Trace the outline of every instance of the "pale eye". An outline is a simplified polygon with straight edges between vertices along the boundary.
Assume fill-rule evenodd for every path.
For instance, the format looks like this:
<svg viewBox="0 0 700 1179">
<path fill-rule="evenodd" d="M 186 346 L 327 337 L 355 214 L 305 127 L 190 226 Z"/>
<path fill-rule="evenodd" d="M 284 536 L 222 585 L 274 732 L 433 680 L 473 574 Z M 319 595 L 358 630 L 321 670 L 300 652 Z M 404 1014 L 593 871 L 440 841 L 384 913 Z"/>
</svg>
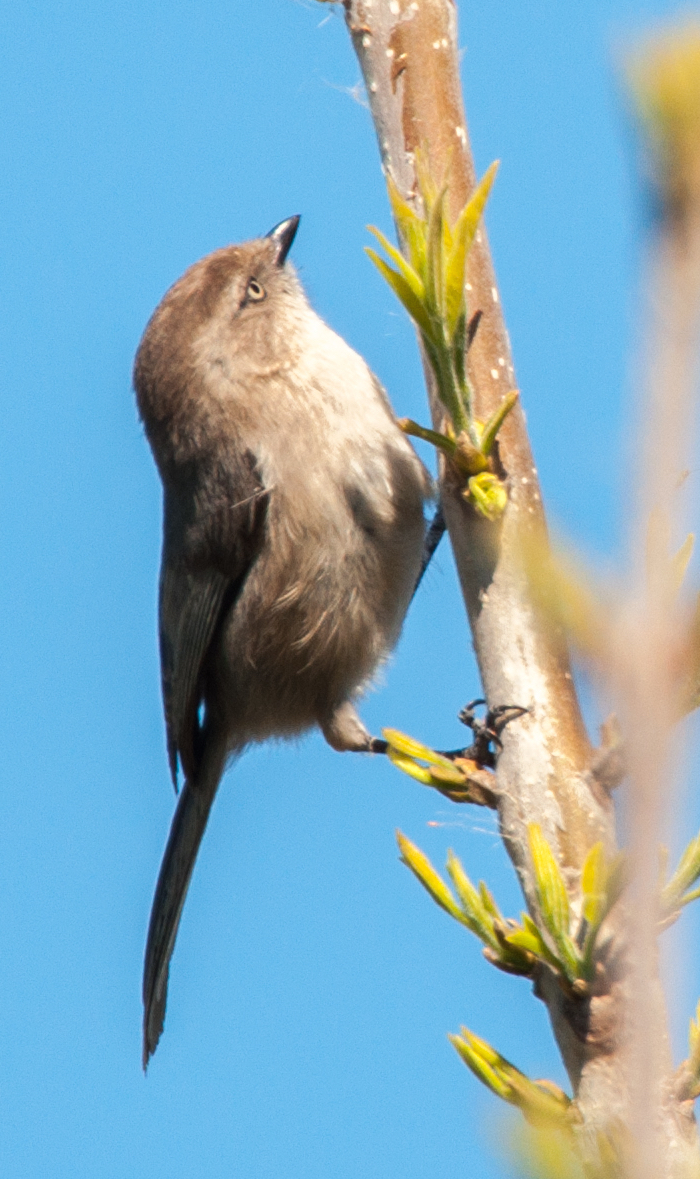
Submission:
<svg viewBox="0 0 700 1179">
<path fill-rule="evenodd" d="M 264 288 L 255 278 L 251 278 L 248 283 L 246 291 L 246 301 L 255 302 L 260 302 L 266 298 L 266 292 Z"/>
</svg>

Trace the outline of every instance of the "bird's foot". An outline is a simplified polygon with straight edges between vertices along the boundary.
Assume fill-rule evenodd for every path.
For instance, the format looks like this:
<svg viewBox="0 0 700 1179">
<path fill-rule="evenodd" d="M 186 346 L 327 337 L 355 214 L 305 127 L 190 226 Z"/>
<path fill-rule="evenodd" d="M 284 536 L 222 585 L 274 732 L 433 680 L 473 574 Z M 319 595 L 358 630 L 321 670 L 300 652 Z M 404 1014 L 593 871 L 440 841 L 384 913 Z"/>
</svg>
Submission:
<svg viewBox="0 0 700 1179">
<path fill-rule="evenodd" d="M 460 750 L 447 752 L 443 756 L 466 758 L 474 761 L 484 768 L 495 768 L 498 753 L 502 747 L 501 734 L 508 723 L 530 711 L 526 706 L 500 705 L 487 710 L 483 717 L 478 717 L 475 710 L 479 706 L 487 704 L 484 699 L 478 698 L 468 703 L 458 714 L 458 719 L 472 731 L 474 739 L 470 746 Z"/>
<path fill-rule="evenodd" d="M 472 730 L 474 741 L 467 747 L 445 751 L 436 751 L 442 756 L 451 760 L 464 759 L 476 762 L 478 766 L 490 769 L 495 768 L 497 755 L 502 747 L 501 734 L 504 728 L 513 720 L 529 712 L 528 708 L 522 706 L 502 705 L 489 709 L 483 717 L 478 717 L 475 711 L 477 707 L 486 703 L 484 699 L 475 699 L 465 706 L 458 715 L 459 720 Z M 380 754 L 388 754 L 389 742 L 382 738 L 368 736 L 367 743 L 362 747 L 362 751 Z"/>
</svg>

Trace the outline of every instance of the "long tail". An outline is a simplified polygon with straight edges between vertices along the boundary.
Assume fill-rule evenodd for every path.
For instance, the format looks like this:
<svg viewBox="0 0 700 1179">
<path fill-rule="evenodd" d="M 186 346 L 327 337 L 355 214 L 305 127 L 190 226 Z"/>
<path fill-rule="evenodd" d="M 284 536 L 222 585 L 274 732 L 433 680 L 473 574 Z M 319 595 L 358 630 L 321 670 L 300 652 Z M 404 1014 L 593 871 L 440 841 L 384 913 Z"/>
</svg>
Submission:
<svg viewBox="0 0 700 1179">
<path fill-rule="evenodd" d="M 151 913 L 145 954 L 143 984 L 144 1021 L 143 1026 L 143 1066 L 145 1071 L 150 1058 L 154 1053 L 163 1030 L 166 1005 L 169 968 L 182 911 L 196 858 L 223 769 L 224 756 L 209 756 L 205 753 L 201 770 L 196 779 L 185 783 L 173 820 L 156 887 Z"/>
</svg>

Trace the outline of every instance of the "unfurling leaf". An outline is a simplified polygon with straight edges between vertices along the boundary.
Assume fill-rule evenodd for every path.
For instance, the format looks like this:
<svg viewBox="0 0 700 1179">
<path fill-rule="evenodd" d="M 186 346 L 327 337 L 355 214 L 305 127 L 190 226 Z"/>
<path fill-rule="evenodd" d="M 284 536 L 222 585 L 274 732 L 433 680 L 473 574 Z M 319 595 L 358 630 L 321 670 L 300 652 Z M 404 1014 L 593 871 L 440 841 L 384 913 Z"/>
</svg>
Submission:
<svg viewBox="0 0 700 1179">
<path fill-rule="evenodd" d="M 403 754 L 415 758 L 423 759 L 433 765 L 440 765 L 448 769 L 454 768 L 454 763 L 448 758 L 399 730 L 385 727 L 382 731 L 384 737 L 392 748 Z"/>
<path fill-rule="evenodd" d="M 459 321 L 464 299 L 466 261 L 488 198 L 499 164 L 496 160 L 487 170 L 471 197 L 460 213 L 452 229 L 453 244 L 445 269 L 445 318 L 448 340 L 453 338 Z"/>
<path fill-rule="evenodd" d="M 368 230 L 375 236 L 385 251 L 396 265 L 418 300 L 425 301 L 425 288 L 422 278 L 406 260 L 401 252 L 393 246 L 382 232 L 374 226 L 367 226 Z"/>
<path fill-rule="evenodd" d="M 597 923 L 598 915 L 604 903 L 607 878 L 605 867 L 604 851 L 602 842 L 598 842 L 589 851 L 582 869 L 581 885 L 583 896 L 583 915 L 589 926 Z"/>
<path fill-rule="evenodd" d="M 531 822 L 528 826 L 528 834 L 539 904 L 545 924 L 555 938 L 569 933 L 570 913 L 568 893 L 556 859 L 538 824 Z"/>
<path fill-rule="evenodd" d="M 500 920 L 501 916 L 500 911 L 490 891 L 482 879 L 479 883 L 479 890 L 482 904 L 485 910 L 489 911 L 493 917 Z"/>
<path fill-rule="evenodd" d="M 504 1100 L 511 1103 L 513 1094 L 512 1087 L 505 1078 L 501 1075 L 501 1071 L 493 1067 L 485 1052 L 479 1050 L 480 1043 L 488 1047 L 485 1041 L 479 1042 L 478 1038 L 469 1033 L 467 1028 L 462 1028 L 462 1036 L 449 1034 L 448 1038 L 455 1048 L 460 1056 L 477 1078 L 489 1089 Z"/>
<path fill-rule="evenodd" d="M 405 418 L 398 420 L 398 424 L 406 435 L 420 438 L 425 441 L 429 442 L 437 448 L 443 451 L 451 458 L 455 455 L 456 445 L 454 438 L 422 426 L 411 419 Z"/>
<path fill-rule="evenodd" d="M 429 786 L 434 784 L 434 778 L 430 769 L 426 766 L 421 765 L 411 756 L 401 753 L 397 750 L 389 747 L 387 754 L 390 760 L 394 766 L 423 785 Z"/>
<path fill-rule="evenodd" d="M 558 958 L 548 946 L 536 924 L 527 913 L 521 913 L 521 919 L 524 927 L 508 934 L 505 939 L 508 944 L 525 950 L 533 955 L 538 960 L 548 963 L 559 974 L 566 975 L 566 972 Z"/>
<path fill-rule="evenodd" d="M 506 935 L 505 941 L 510 945 L 521 948 L 532 954 L 538 959 L 555 963 L 556 960 L 548 948 L 536 926 L 530 921 L 530 926 L 517 929 L 513 932 Z"/>
<path fill-rule="evenodd" d="M 481 431 L 481 452 L 486 456 L 490 455 L 498 433 L 505 419 L 518 401 L 519 395 L 518 390 L 513 390 L 505 395 L 502 403 L 486 423 Z"/>
<path fill-rule="evenodd" d="M 600 841 L 590 849 L 583 866 L 581 884 L 583 896 L 582 914 L 585 924 L 581 931 L 583 935 L 581 974 L 583 978 L 590 981 L 594 973 L 594 953 L 597 934 L 604 920 L 619 898 L 627 882 L 627 865 L 624 853 L 619 853 L 609 861 L 605 858 L 603 845 Z"/>
<path fill-rule="evenodd" d="M 429 338 L 434 331 L 427 311 L 422 301 L 418 299 L 411 286 L 400 272 L 393 270 L 371 247 L 365 247 L 365 251 L 372 260 L 391 287 L 409 314 L 414 320 L 424 335 Z"/>
<path fill-rule="evenodd" d="M 558 1086 L 549 1081 L 533 1081 L 502 1056 L 486 1041 L 462 1026 L 460 1035 L 452 1035 L 448 1037 L 462 1059 L 481 1082 L 503 1100 L 518 1107 L 529 1122 L 534 1125 L 567 1127 L 570 1123 L 571 1101 Z"/>
<path fill-rule="evenodd" d="M 426 242 L 425 300 L 428 310 L 441 320 L 444 320 L 444 267 L 443 234 L 444 209 L 447 190 L 443 188 L 432 206 L 428 219 Z"/>
<path fill-rule="evenodd" d="M 497 909 L 495 914 L 485 906 L 479 890 L 474 886 L 465 872 L 458 858 L 449 850 L 448 855 L 447 869 L 457 892 L 465 915 L 469 922 L 473 932 L 486 944 L 490 946 L 498 953 L 500 946 L 494 931 L 494 919 L 504 921 Z"/>
<path fill-rule="evenodd" d="M 463 924 L 463 915 L 450 889 L 437 872 L 423 852 L 398 830 L 396 836 L 403 861 L 411 870 L 440 907 Z"/>
<path fill-rule="evenodd" d="M 527 826 L 535 880 L 535 887 L 543 923 L 554 940 L 566 976 L 571 983 L 580 976 L 580 960 L 570 936 L 570 908 L 567 890 L 556 859 L 538 824 L 532 823 Z"/>
<path fill-rule="evenodd" d="M 416 211 L 401 195 L 392 177 L 387 176 L 387 188 L 394 218 L 399 234 L 399 238 L 404 244 L 410 262 L 415 271 L 422 276 L 425 272 L 426 255 L 425 250 L 425 223 Z"/>
</svg>

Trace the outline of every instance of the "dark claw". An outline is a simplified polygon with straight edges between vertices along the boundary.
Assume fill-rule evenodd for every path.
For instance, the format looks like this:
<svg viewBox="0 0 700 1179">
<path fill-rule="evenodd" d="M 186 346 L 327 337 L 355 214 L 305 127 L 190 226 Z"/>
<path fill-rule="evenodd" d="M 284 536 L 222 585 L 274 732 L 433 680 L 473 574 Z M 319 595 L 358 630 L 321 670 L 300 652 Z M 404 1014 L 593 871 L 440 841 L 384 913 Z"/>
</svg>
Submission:
<svg viewBox="0 0 700 1179">
<path fill-rule="evenodd" d="M 478 706 L 485 705 L 487 701 L 482 698 L 475 698 L 462 708 L 458 715 L 459 721 L 474 730 L 474 725 L 483 722 L 476 721 L 474 709 Z"/>
<path fill-rule="evenodd" d="M 473 743 L 458 755 L 472 759 L 485 768 L 495 768 L 497 752 L 502 748 L 500 734 L 509 722 L 529 712 L 528 708 L 520 706 L 501 705 L 487 711 L 483 719 L 476 716 L 475 711 L 476 707 L 487 703 L 483 698 L 477 698 L 465 706 L 458 715 L 458 719 L 473 731 L 474 737 Z"/>
</svg>

